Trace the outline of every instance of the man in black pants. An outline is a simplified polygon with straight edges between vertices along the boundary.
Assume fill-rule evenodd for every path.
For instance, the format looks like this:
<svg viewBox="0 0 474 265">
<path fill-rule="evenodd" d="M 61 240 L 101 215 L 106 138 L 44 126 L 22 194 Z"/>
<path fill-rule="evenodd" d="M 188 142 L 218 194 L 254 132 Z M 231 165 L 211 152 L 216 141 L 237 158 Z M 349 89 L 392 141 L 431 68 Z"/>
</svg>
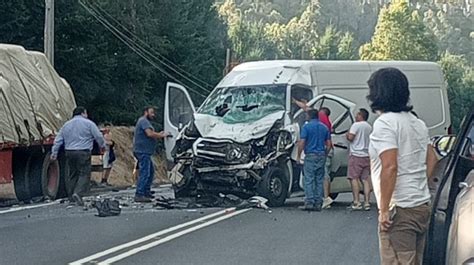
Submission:
<svg viewBox="0 0 474 265">
<path fill-rule="evenodd" d="M 64 124 L 55 139 L 51 154 L 51 159 L 56 160 L 60 148 L 64 146 L 66 158 L 66 163 L 68 171 L 66 173 L 66 188 L 70 201 L 75 203 L 80 206 L 83 206 L 82 196 L 88 191 L 90 183 L 91 165 L 91 152 L 94 140 L 97 142 L 100 148 L 105 148 L 105 141 L 103 136 L 99 129 L 92 121 L 88 119 L 87 110 L 83 107 L 76 107 L 73 112 L 73 118 Z"/>
</svg>

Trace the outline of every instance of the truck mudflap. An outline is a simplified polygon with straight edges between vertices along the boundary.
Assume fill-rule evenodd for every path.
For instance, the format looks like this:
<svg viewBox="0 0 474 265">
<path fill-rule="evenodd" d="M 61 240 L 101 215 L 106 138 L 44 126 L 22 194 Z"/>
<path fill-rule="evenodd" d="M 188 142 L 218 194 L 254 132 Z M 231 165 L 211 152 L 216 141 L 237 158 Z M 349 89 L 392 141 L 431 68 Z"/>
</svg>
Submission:
<svg viewBox="0 0 474 265">
<path fill-rule="evenodd" d="M 16 197 L 12 175 L 12 150 L 2 150 L 0 153 L 0 198 L 5 199 L 16 199 Z"/>
</svg>

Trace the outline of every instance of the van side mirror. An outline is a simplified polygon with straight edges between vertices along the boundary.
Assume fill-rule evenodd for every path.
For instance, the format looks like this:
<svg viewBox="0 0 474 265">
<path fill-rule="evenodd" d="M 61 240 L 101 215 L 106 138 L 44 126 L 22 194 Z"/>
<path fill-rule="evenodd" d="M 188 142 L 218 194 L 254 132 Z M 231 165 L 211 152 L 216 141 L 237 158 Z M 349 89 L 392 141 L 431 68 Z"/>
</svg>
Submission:
<svg viewBox="0 0 474 265">
<path fill-rule="evenodd" d="M 454 144 L 456 140 L 456 136 L 454 135 L 446 135 L 440 137 L 436 139 L 433 145 L 433 146 L 435 150 L 439 156 L 444 157 L 448 155 L 452 150 L 454 146 Z"/>
</svg>

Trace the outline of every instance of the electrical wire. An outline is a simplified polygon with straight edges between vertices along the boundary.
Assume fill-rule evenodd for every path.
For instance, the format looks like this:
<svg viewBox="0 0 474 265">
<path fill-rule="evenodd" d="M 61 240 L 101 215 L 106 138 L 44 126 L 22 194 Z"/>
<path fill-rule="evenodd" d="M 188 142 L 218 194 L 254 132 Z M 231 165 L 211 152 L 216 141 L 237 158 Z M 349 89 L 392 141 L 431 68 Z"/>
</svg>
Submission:
<svg viewBox="0 0 474 265">
<path fill-rule="evenodd" d="M 100 17 L 102 21 L 107 22 L 107 24 L 124 37 L 131 43 L 144 52 L 149 56 L 155 60 L 162 64 L 174 72 L 179 75 L 184 79 L 188 81 L 192 84 L 206 93 L 210 93 L 210 90 L 200 85 L 194 81 L 164 62 L 157 57 L 132 39 L 114 26 L 102 15 L 101 15 L 99 11 L 91 5 L 88 5 L 89 11 L 93 10 L 95 14 L 95 18 Z M 84 5 L 86 3 L 81 0 L 82 4 Z M 124 28 L 123 24 L 121 28 Z M 134 36 L 137 38 L 139 37 Z M 209 84 L 206 85 L 210 86 Z"/>
<path fill-rule="evenodd" d="M 136 47 L 136 43 L 135 43 L 127 36 L 121 32 L 109 22 L 102 17 L 96 14 L 93 9 L 88 6 L 81 0 L 79 0 L 79 3 L 97 20 L 107 29 L 115 36 L 136 53 L 146 61 L 161 72 L 178 83 L 184 85 L 181 81 L 176 78 L 150 59 L 149 52 L 140 47 Z M 203 98 L 207 97 L 200 92 L 192 88 L 188 87 L 190 91 Z"/>
<path fill-rule="evenodd" d="M 90 4 L 94 6 L 117 24 L 124 30 L 139 42 L 158 56 L 161 57 L 162 60 L 166 62 L 175 68 L 183 72 L 196 81 L 202 83 L 200 84 L 210 87 L 212 90 L 213 86 L 192 74 L 188 72 L 171 61 L 154 49 L 151 46 L 136 35 L 121 23 L 109 13 L 98 4 L 94 4 L 91 0 Z M 169 66 L 164 63 L 162 64 L 164 64 L 171 69 L 172 69 L 177 72 L 176 70 Z M 160 59 L 156 58 L 157 60 L 161 60 Z"/>
<path fill-rule="evenodd" d="M 134 45 L 136 49 L 134 51 L 138 50 L 137 49 L 142 51 L 142 56 L 147 56 L 152 57 L 152 58 L 157 60 L 162 63 L 158 58 L 139 45 L 135 42 L 129 37 L 119 30 L 108 21 L 104 17 L 99 14 L 98 14 L 97 10 L 88 6 L 88 10 L 96 19 L 101 21 L 103 25 L 105 23 L 106 28 L 111 31 L 115 31 L 118 34 L 122 36 L 121 40 L 126 42 L 131 45 Z M 208 93 L 211 91 L 207 89 L 194 82 L 188 78 L 179 73 L 177 74 L 179 74 L 185 79 L 189 81 L 195 86 Z M 152 59 L 148 58 L 148 62 L 152 61 L 150 60 Z M 173 77 L 174 80 L 178 81 L 177 79 Z M 170 76 L 169 74 L 166 75 Z"/>
</svg>

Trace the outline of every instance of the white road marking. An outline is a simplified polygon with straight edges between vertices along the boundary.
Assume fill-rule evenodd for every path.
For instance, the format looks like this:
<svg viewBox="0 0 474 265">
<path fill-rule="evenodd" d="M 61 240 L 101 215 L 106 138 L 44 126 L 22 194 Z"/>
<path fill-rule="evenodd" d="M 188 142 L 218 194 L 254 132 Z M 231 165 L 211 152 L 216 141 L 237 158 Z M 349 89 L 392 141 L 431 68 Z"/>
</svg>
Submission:
<svg viewBox="0 0 474 265">
<path fill-rule="evenodd" d="M 179 225 L 162 230 L 144 237 L 111 248 L 84 258 L 70 263 L 68 264 L 73 265 L 78 265 L 83 264 L 114 253 L 120 250 L 128 248 L 133 246 L 150 240 L 154 238 L 186 227 L 224 214 L 235 211 L 235 208 L 229 208 L 199 218 Z"/>
<path fill-rule="evenodd" d="M 29 206 L 17 207 L 11 208 L 7 210 L 1 211 L 0 210 L 0 214 L 2 214 L 19 211 L 24 210 L 31 209 L 48 206 L 51 205 L 57 204 L 60 202 L 58 201 L 55 201 L 51 202 L 42 204 L 38 204 Z"/>
<path fill-rule="evenodd" d="M 116 256 L 110 258 L 104 261 L 98 263 L 98 265 L 108 265 L 126 258 L 136 254 L 172 240 L 182 236 L 193 232 L 203 228 L 219 222 L 250 210 L 252 209 L 242 209 L 220 217 L 195 226 L 189 228 L 179 232 L 170 235 L 158 240 L 139 247 L 135 248 Z"/>
</svg>

